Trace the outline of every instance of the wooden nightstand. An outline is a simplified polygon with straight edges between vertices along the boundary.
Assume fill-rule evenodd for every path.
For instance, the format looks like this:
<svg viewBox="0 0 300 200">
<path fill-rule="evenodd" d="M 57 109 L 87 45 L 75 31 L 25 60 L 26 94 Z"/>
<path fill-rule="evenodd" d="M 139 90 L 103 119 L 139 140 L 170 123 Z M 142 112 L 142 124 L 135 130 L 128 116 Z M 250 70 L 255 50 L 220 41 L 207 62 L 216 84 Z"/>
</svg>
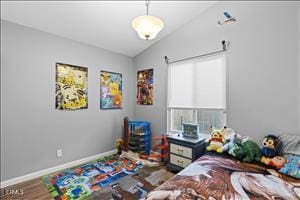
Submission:
<svg viewBox="0 0 300 200">
<path fill-rule="evenodd" d="M 199 138 L 197 139 L 190 138 L 186 137 L 183 137 L 182 134 L 170 134 L 166 137 L 168 138 L 169 148 L 169 154 L 167 166 L 168 170 L 173 171 L 179 171 L 183 169 L 193 162 L 195 160 L 204 154 L 205 150 L 205 139 L 209 136 L 207 135 L 201 134 Z"/>
</svg>

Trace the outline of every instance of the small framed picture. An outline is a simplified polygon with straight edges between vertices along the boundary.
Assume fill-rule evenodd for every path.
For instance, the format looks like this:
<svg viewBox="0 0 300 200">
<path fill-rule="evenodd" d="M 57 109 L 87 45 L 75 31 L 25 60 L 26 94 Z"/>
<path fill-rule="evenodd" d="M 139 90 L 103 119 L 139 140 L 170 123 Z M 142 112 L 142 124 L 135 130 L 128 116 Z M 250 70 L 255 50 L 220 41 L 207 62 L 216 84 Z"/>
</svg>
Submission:
<svg viewBox="0 0 300 200">
<path fill-rule="evenodd" d="M 187 137 L 196 138 L 200 137 L 199 136 L 199 125 L 197 124 L 188 123 L 184 123 L 182 124 L 183 136 Z"/>
</svg>

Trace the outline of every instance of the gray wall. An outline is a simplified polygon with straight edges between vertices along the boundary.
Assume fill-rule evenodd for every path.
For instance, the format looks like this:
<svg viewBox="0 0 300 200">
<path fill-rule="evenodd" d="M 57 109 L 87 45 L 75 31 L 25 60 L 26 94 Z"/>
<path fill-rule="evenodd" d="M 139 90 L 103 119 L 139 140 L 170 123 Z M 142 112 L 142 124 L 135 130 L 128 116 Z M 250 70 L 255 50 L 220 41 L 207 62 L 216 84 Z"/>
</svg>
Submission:
<svg viewBox="0 0 300 200">
<path fill-rule="evenodd" d="M 300 79 L 300 58 L 298 74 L 297 64 L 300 51 L 297 45 L 297 24 L 300 20 L 300 14 L 297 10 L 296 2 L 284 3 L 234 2 L 218 3 L 191 22 L 157 43 L 139 55 L 134 58 L 134 64 L 131 58 L 118 54 L 4 21 L 1 21 L 1 89 L 2 95 L 1 108 L 1 181 L 9 179 L 114 149 L 114 140 L 121 135 L 122 118 L 126 115 L 132 118 L 152 121 L 152 131 L 154 135 L 158 135 L 166 131 L 166 108 L 167 68 L 163 58 L 166 54 L 172 60 L 195 55 L 218 49 L 220 41 L 224 39 L 231 41 L 231 47 L 228 53 L 228 125 L 240 132 L 251 136 L 258 141 L 268 132 L 281 132 L 296 133 L 300 124 Z M 68 112 L 55 110 L 55 62 L 61 62 L 89 67 L 88 89 L 89 109 Z M 99 73 L 101 69 L 123 73 L 123 93 L 124 101 L 122 110 L 103 111 L 99 109 Z M 145 69 L 154 67 L 154 106 L 141 106 L 135 104 L 135 92 L 136 70 Z M 221 18 L 224 10 L 231 12 L 238 18 L 238 22 L 229 26 L 219 27 L 215 23 Z M 56 152 L 59 148 L 63 149 L 64 156 L 56 159 Z M 295 109 L 299 106 L 299 112 Z"/>
<path fill-rule="evenodd" d="M 122 118 L 127 115 L 133 118 L 133 108 L 134 96 L 132 88 L 133 84 L 133 65 L 132 58 L 76 42 L 5 21 L 1 21 L 2 28 L 1 32 L 2 40 L 1 59 L 2 80 L 1 84 L 2 96 L 1 159 L 1 181 L 9 179 L 93 155 L 114 149 L 114 140 L 121 135 Z M 75 111 L 60 111 L 55 109 L 55 62 L 74 64 L 88 67 L 88 109 Z M 123 110 L 99 110 L 99 99 L 100 73 L 101 69 L 123 73 Z M 56 151 L 60 147 L 63 151 L 63 158 L 56 158 Z"/>
<path fill-rule="evenodd" d="M 299 97 L 298 106 L 298 123 L 299 135 L 300 133 L 300 2 L 298 2 L 298 93 Z"/>
<path fill-rule="evenodd" d="M 149 48 L 134 58 L 134 65 L 136 70 L 154 67 L 154 106 L 135 105 L 134 114 L 136 118 L 152 121 L 152 132 L 157 135 L 166 131 L 167 77 L 167 66 L 164 62 L 165 54 L 172 60 L 188 57 L 220 49 L 220 41 L 224 39 L 230 41 L 231 45 L 228 54 L 228 88 L 227 93 L 228 101 L 228 125 L 242 134 L 246 134 L 259 142 L 266 133 L 294 133 L 298 131 L 297 109 L 299 101 L 298 97 L 297 78 L 298 47 L 297 46 L 298 36 L 297 26 L 298 10 L 297 2 L 222 2 L 216 4 L 191 22 Z M 238 18 L 238 22 L 227 26 L 219 27 L 215 24 L 221 18 L 224 11 L 228 11 Z"/>
</svg>

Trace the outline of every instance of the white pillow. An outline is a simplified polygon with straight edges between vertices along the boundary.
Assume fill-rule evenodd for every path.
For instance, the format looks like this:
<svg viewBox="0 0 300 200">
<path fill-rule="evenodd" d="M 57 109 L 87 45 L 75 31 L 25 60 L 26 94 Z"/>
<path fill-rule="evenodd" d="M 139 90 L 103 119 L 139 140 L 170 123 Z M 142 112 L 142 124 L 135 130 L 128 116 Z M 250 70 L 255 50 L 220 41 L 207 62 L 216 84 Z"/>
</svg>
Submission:
<svg viewBox="0 0 300 200">
<path fill-rule="evenodd" d="M 286 154 L 291 154 L 300 155 L 300 137 L 299 135 L 287 134 L 283 134 L 278 136 L 278 143 L 276 149 L 279 155 L 283 156 Z"/>
</svg>

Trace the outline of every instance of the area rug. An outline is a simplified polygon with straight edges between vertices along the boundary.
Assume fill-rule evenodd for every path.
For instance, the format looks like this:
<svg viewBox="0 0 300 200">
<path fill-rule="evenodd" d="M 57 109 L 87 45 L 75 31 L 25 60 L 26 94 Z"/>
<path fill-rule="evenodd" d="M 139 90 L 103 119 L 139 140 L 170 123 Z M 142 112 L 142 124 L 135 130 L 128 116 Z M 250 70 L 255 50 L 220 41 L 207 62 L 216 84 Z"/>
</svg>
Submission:
<svg viewBox="0 0 300 200">
<path fill-rule="evenodd" d="M 108 197 L 109 196 L 108 192 L 111 192 L 110 186 L 119 181 L 123 177 L 134 174 L 144 166 L 140 163 L 126 158 L 121 158 L 117 155 L 112 155 L 114 156 L 105 157 L 88 163 L 83 165 L 67 169 L 57 173 L 48 175 L 43 177 L 43 180 L 54 199 L 59 200 L 86 199 L 95 196 L 103 195 Z M 99 191 L 98 194 L 94 192 Z"/>
<path fill-rule="evenodd" d="M 146 167 L 146 166 L 138 170 L 138 172 L 133 175 L 128 176 L 123 178 L 119 180 L 116 184 L 112 185 L 112 190 L 111 192 L 112 198 L 106 197 L 108 198 L 100 198 L 106 200 L 112 199 L 117 200 L 138 200 L 145 199 L 148 193 L 158 186 L 166 181 L 170 178 L 176 175 L 166 170 L 164 166 L 152 167 Z M 96 191 L 95 194 L 99 194 Z"/>
</svg>

